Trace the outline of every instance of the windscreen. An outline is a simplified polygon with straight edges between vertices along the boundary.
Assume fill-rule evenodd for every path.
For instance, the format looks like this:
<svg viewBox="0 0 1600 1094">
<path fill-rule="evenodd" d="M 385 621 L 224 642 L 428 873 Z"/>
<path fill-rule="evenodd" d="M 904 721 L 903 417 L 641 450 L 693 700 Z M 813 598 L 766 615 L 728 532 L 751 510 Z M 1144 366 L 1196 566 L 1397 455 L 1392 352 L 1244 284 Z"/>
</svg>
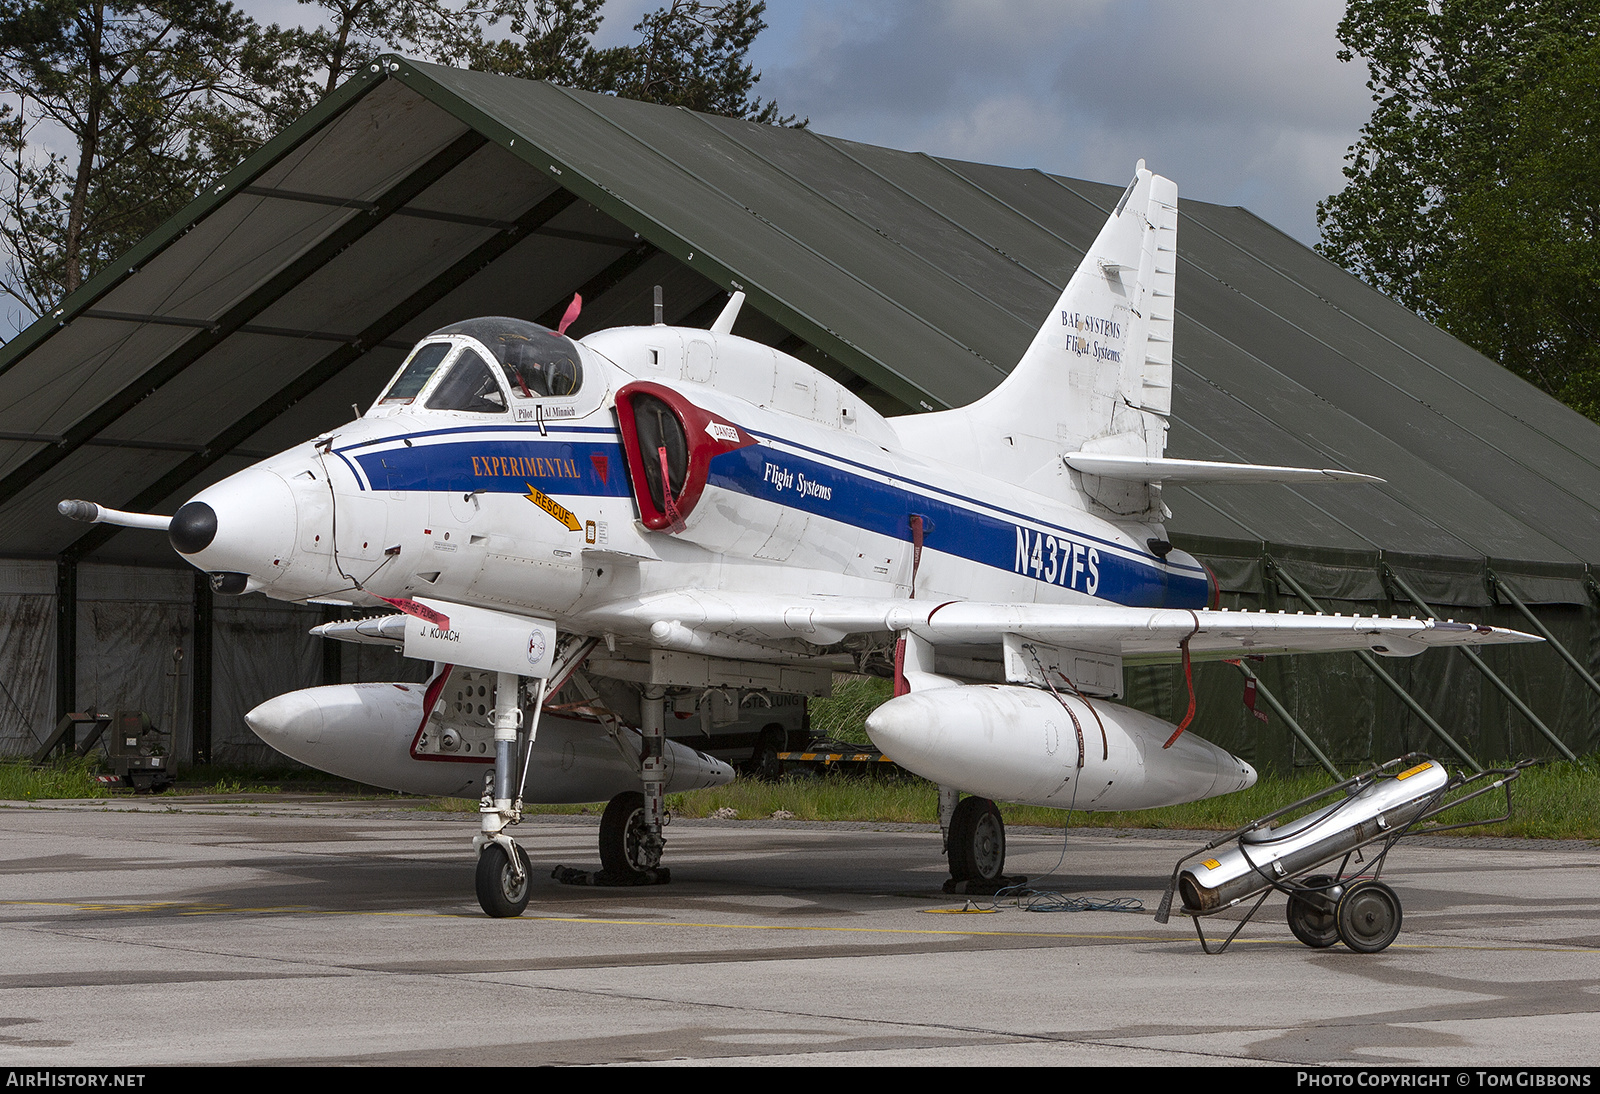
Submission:
<svg viewBox="0 0 1600 1094">
<path fill-rule="evenodd" d="M 477 351 L 469 348 L 463 350 L 450 367 L 449 371 L 435 389 L 426 404 L 429 409 L 490 413 L 504 412 L 506 408 L 505 399 L 489 365 Z"/>
<path fill-rule="evenodd" d="M 380 401 L 380 405 L 403 404 L 411 403 L 426 384 L 452 347 L 449 343 L 426 343 L 417 348 L 399 376 L 393 383 Z"/>
</svg>

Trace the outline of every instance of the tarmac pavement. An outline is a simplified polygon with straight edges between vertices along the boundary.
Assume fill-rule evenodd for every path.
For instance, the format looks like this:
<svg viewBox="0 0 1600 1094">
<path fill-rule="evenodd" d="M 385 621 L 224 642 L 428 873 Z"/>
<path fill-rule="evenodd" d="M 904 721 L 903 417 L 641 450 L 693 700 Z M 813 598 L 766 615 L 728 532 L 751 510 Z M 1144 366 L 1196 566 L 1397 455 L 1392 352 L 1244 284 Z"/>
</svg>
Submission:
<svg viewBox="0 0 1600 1094">
<path fill-rule="evenodd" d="M 1137 898 L 1143 910 L 1031 913 L 1012 904 L 983 912 L 939 891 L 946 874 L 936 827 L 915 825 L 680 820 L 667 830 L 671 885 L 626 889 L 563 886 L 548 878 L 555 865 L 597 868 L 597 817 L 536 817 L 513 831 L 533 861 L 536 889 L 523 918 L 491 921 L 473 897 L 472 815 L 436 812 L 415 801 L 283 795 L 0 804 L 0 1067 L 227 1064 L 944 1064 L 1593 1066 L 1600 1061 L 1600 843 L 1418 837 L 1396 847 L 1385 875 L 1405 906 L 1400 940 L 1378 955 L 1306 948 L 1290 936 L 1276 895 L 1224 955 L 1204 955 L 1187 918 L 1158 926 L 1152 916 L 1176 860 L 1207 837 L 1189 832 L 1010 830 L 1008 870 L 1068 896 Z M 1219 917 L 1206 921 L 1208 937 L 1232 928 Z"/>
</svg>

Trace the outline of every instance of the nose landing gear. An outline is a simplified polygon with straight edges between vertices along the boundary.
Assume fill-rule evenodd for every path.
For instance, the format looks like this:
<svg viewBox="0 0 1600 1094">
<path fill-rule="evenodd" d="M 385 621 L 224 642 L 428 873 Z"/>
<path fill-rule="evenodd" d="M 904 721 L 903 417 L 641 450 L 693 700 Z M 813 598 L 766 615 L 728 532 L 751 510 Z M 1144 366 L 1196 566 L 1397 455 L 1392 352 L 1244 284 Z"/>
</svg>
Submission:
<svg viewBox="0 0 1600 1094">
<path fill-rule="evenodd" d="M 532 722 L 524 734 L 520 701 L 521 677 L 503 672 L 498 674 L 493 718 L 495 755 L 494 769 L 487 774 L 484 793 L 480 801 L 481 831 L 473 840 L 480 850 L 475 879 L 476 894 L 484 912 L 494 918 L 519 917 L 529 901 L 531 885 L 527 855 L 503 830 L 519 822 L 523 811 L 520 782 L 513 793 L 514 765 L 519 754 L 531 759 L 532 746 L 549 680 L 540 678 Z M 525 758 L 521 779 L 526 780 L 527 762 Z"/>
</svg>

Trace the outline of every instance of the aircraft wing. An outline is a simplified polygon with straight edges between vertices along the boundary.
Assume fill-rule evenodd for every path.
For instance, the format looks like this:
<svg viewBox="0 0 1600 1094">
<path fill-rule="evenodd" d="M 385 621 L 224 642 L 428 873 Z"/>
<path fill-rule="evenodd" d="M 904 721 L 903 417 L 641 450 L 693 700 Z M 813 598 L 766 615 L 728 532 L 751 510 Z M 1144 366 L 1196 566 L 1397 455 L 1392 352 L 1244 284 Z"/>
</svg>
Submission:
<svg viewBox="0 0 1600 1094">
<path fill-rule="evenodd" d="M 779 597 L 763 594 L 684 590 L 611 605 L 586 614 L 585 621 L 613 631 L 649 637 L 656 646 L 710 652 L 738 645 L 784 647 L 798 639 L 815 646 L 829 646 L 851 635 L 910 632 L 937 646 L 999 643 L 1007 633 L 1046 644 L 1102 651 L 1133 660 L 1175 660 L 1186 637 L 1192 655 L 1214 658 L 1252 655 L 1370 650 L 1392 656 L 1411 656 L 1431 647 L 1541 641 L 1536 635 L 1478 624 L 1412 618 L 1214 610 L 1158 609 L 1092 605 L 999 604 L 961 601 L 948 603 L 821 596 Z"/>
</svg>

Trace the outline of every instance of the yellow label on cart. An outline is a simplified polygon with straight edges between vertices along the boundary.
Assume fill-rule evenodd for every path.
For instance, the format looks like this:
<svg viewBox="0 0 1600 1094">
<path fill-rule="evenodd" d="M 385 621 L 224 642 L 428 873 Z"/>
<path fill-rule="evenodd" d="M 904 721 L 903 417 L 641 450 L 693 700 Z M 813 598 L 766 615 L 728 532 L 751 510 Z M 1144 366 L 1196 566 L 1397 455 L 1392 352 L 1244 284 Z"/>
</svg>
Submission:
<svg viewBox="0 0 1600 1094">
<path fill-rule="evenodd" d="M 1397 780 L 1403 780 L 1418 773 L 1431 769 L 1433 765 L 1431 762 L 1424 762 L 1405 771 L 1396 776 Z"/>
<path fill-rule="evenodd" d="M 1211 859 L 1203 860 L 1203 865 L 1209 869 L 1215 870 L 1219 868 L 1220 864 L 1217 860 Z"/>
</svg>

